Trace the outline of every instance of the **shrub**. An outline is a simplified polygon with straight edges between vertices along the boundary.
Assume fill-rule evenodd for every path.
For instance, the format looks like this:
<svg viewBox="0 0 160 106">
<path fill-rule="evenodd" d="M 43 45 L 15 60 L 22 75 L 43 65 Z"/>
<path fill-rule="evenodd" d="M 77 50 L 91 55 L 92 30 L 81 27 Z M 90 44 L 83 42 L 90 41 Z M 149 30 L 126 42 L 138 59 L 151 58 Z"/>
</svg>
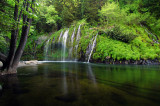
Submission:
<svg viewBox="0 0 160 106">
<path fill-rule="evenodd" d="M 127 43 L 131 41 L 138 36 L 129 31 L 124 31 L 127 29 L 123 29 L 118 26 L 117 26 L 112 29 L 114 30 L 109 30 L 107 33 L 107 35 L 111 37 L 112 39 L 119 40 L 123 42 L 126 42 Z"/>
</svg>

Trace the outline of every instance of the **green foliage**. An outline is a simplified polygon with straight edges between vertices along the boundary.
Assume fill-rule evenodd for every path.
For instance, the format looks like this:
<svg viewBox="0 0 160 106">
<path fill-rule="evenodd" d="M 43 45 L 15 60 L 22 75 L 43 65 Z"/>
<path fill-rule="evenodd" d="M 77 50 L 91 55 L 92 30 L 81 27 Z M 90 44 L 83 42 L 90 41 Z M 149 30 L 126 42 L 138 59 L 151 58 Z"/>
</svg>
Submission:
<svg viewBox="0 0 160 106">
<path fill-rule="evenodd" d="M 38 31 L 39 32 L 45 33 L 46 32 L 50 32 L 54 30 L 57 30 L 58 23 L 56 22 L 61 21 L 61 19 L 63 18 L 59 17 L 58 13 L 55 8 L 53 4 L 48 2 L 50 1 L 48 0 L 44 0 L 46 1 L 39 1 L 39 7 L 38 5 L 36 13 L 38 18 L 36 19 L 35 20 L 36 28 Z"/>
<path fill-rule="evenodd" d="M 113 25 L 113 24 L 116 25 L 120 25 L 118 24 L 125 25 L 129 25 L 138 24 L 143 21 L 148 17 L 148 14 L 146 14 L 144 15 L 139 12 L 138 12 L 137 8 L 138 10 L 137 4 L 132 5 L 128 5 L 121 9 L 119 6 L 119 4 L 114 2 L 109 3 L 108 1 L 108 3 L 104 5 L 101 9 L 100 11 L 99 9 L 100 23 L 100 24 L 104 25 L 105 23 Z"/>
<path fill-rule="evenodd" d="M 147 24 L 148 26 L 151 30 L 152 31 L 158 36 L 159 39 L 160 37 L 160 19 L 157 20 L 154 16 L 150 16 L 149 18 L 148 16 Z"/>
<path fill-rule="evenodd" d="M 159 4 L 160 6 L 160 1 L 158 0 L 141 0 L 141 8 L 146 10 L 151 13 L 151 14 L 157 18 L 159 18 L 160 16 L 160 12 L 159 9 L 160 11 L 160 7 Z"/>
<path fill-rule="evenodd" d="M 0 50 L 2 53 L 6 53 L 7 51 L 8 46 L 9 46 L 6 41 L 4 37 L 0 35 Z"/>
<path fill-rule="evenodd" d="M 32 10 L 30 7 L 28 12 L 21 8 L 24 2 L 20 0 L 19 6 L 19 11 L 22 9 L 22 12 L 26 14 L 30 17 L 34 18 L 33 24 L 30 28 L 30 32 L 28 37 L 28 41 L 25 50 L 26 58 L 30 57 L 27 55 L 35 55 L 39 58 L 43 58 L 43 47 L 47 39 L 50 39 L 50 43 L 57 43 L 60 34 L 63 30 L 63 33 L 69 26 L 69 38 L 70 38 L 75 28 L 76 30 L 75 35 L 77 35 L 77 30 L 79 25 L 81 25 L 81 37 L 78 48 L 78 53 L 82 52 L 85 53 L 89 43 L 90 43 L 92 38 L 99 32 L 97 39 L 97 45 L 93 54 L 93 59 L 101 59 L 102 61 L 106 59 L 123 60 L 130 60 L 151 59 L 160 58 L 160 47 L 158 43 L 156 44 L 153 40 L 159 41 L 160 37 L 160 23 L 159 0 L 96 0 L 53 0 L 55 1 L 47 0 L 38 0 L 34 7 L 36 7 L 35 14 L 31 14 Z M 10 33 L 16 23 L 13 18 L 14 12 L 13 8 L 15 4 L 15 0 L 1 0 L 0 3 L 0 51 L 5 52 L 8 45 L 5 40 L 5 36 L 10 39 L 11 35 Z M 37 41 L 43 36 L 40 35 L 45 35 L 45 40 L 38 44 L 37 45 Z M 58 56 L 59 52 L 58 51 L 51 55 L 54 57 Z M 22 27 L 22 18 L 20 24 L 20 30 Z M 76 45 L 75 39 L 72 46 Z M 146 31 L 150 32 L 151 34 L 147 33 Z M 22 29 L 18 32 L 21 33 Z M 67 46 L 71 46 L 68 43 Z"/>
<path fill-rule="evenodd" d="M 120 17 L 121 13 L 120 15 L 120 9 L 118 5 L 119 4 L 113 3 L 115 2 L 109 3 L 109 2 L 103 6 L 99 12 L 100 20 L 101 24 L 104 24 L 102 23 L 107 22 L 107 24 L 111 24 L 112 22 L 116 22 L 115 23 L 119 21 L 120 21 Z"/>
<path fill-rule="evenodd" d="M 57 21 L 62 19 L 58 16 L 58 13 L 53 6 L 53 5 L 48 6 L 50 7 L 46 7 L 47 9 L 46 10 L 47 14 L 46 12 L 45 17 L 47 22 L 45 23 L 52 24 L 56 24 Z"/>
<path fill-rule="evenodd" d="M 13 18 L 13 12 L 14 12 L 12 8 L 14 5 L 15 4 L 13 0 L 1 0 L 0 3 L 0 32 L 7 32 L 7 31 L 12 29 L 13 24 L 15 24 L 15 22 Z"/>
<path fill-rule="evenodd" d="M 160 54 L 159 46 L 158 48 L 155 44 L 155 46 L 148 45 L 147 43 L 143 42 L 142 41 L 140 37 L 138 37 L 129 44 L 127 44 L 123 42 L 104 37 L 105 36 L 99 36 L 98 41 L 96 48 L 96 51 L 93 56 L 94 59 L 101 59 L 103 62 L 103 60 L 113 58 L 115 60 L 133 60 L 148 59 L 152 59 L 159 58 Z"/>
<path fill-rule="evenodd" d="M 50 41 L 51 44 L 52 42 L 57 43 L 58 41 L 59 36 L 62 31 L 64 31 L 64 29 L 62 29 L 54 33 L 49 37 Z"/>
<path fill-rule="evenodd" d="M 82 51 L 84 52 L 82 53 L 86 53 L 86 50 L 93 37 L 98 33 L 98 31 L 87 24 L 83 24 L 85 25 L 82 25 L 81 30 L 81 38 L 79 44 L 79 52 Z"/>
<path fill-rule="evenodd" d="M 114 30 L 109 30 L 107 33 L 107 35 L 116 40 L 119 40 L 127 43 L 131 41 L 136 37 L 138 36 L 134 34 L 132 30 L 129 30 L 129 28 L 125 29 L 119 26 L 117 26 L 112 29 Z"/>
</svg>

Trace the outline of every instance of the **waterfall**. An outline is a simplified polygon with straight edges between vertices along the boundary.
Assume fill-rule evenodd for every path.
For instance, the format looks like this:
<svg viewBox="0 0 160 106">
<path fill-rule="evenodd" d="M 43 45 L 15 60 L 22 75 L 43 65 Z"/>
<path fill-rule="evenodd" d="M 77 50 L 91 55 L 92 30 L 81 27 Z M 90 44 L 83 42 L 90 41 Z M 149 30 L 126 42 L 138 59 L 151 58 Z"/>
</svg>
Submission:
<svg viewBox="0 0 160 106">
<path fill-rule="evenodd" d="M 73 45 L 75 35 L 75 31 L 76 29 L 75 27 L 71 37 L 71 45 L 70 43 L 71 46 L 69 52 L 69 57 L 72 58 Z"/>
<path fill-rule="evenodd" d="M 49 44 L 50 38 L 49 41 L 48 39 L 44 48 L 44 50 L 45 60 L 48 60 L 48 54 Z"/>
<path fill-rule="evenodd" d="M 144 27 L 145 29 L 145 31 L 147 34 L 152 36 L 153 43 L 154 42 L 156 43 L 159 44 L 158 39 L 158 37 L 152 33 L 148 31 L 150 30 L 146 29 L 145 26 L 144 26 L 141 24 L 140 23 L 141 27 Z"/>
<path fill-rule="evenodd" d="M 62 57 L 63 55 L 62 61 L 66 61 L 65 60 L 66 55 L 65 57 L 66 49 L 66 45 L 69 31 L 69 30 L 70 29 L 66 30 L 63 36 L 62 45 L 63 43 Z"/>
<path fill-rule="evenodd" d="M 80 31 L 81 25 L 80 23 L 78 30 L 76 39 L 76 43 L 77 43 L 75 47 L 75 52 L 76 56 L 75 54 L 75 61 L 77 58 L 77 52 L 79 43 L 80 37 L 80 33 L 81 29 Z"/>
<path fill-rule="evenodd" d="M 71 40 L 71 45 L 73 46 L 74 39 L 75 33 L 76 28 L 74 28 L 74 32 L 72 33 Z"/>
<path fill-rule="evenodd" d="M 60 42 L 61 38 L 63 34 L 63 31 L 61 31 L 58 42 Z"/>
<path fill-rule="evenodd" d="M 79 41 L 80 39 L 80 33 L 81 29 L 80 31 L 81 25 L 80 23 L 77 34 L 76 41 Z"/>
<path fill-rule="evenodd" d="M 97 35 L 96 35 L 92 45 L 92 48 L 88 58 L 88 62 L 89 62 L 93 51 L 96 44 L 96 39 L 98 34 L 97 32 Z"/>
<path fill-rule="evenodd" d="M 92 49 L 92 45 L 94 40 L 94 37 L 93 37 L 90 42 L 86 50 L 85 59 L 87 61 L 88 61 L 88 57 Z"/>
<path fill-rule="evenodd" d="M 44 49 L 45 60 L 63 61 L 69 61 L 67 60 L 71 61 L 72 60 L 76 61 L 78 57 L 78 48 L 81 35 L 80 36 L 81 32 L 81 26 L 80 24 L 77 30 L 77 35 L 76 32 L 76 26 L 74 29 L 71 36 L 69 38 L 69 29 L 61 31 L 57 40 L 57 42 L 55 38 L 53 39 L 55 40 L 51 40 L 55 42 L 50 42 L 49 40 L 47 41 L 46 42 Z M 75 46 L 74 43 L 74 39 L 75 41 Z M 51 58 L 48 58 L 49 57 Z"/>
<path fill-rule="evenodd" d="M 157 43 L 158 44 L 159 44 L 157 36 L 153 34 L 146 29 L 144 30 L 148 33 L 147 34 L 152 36 L 153 42 Z"/>
</svg>

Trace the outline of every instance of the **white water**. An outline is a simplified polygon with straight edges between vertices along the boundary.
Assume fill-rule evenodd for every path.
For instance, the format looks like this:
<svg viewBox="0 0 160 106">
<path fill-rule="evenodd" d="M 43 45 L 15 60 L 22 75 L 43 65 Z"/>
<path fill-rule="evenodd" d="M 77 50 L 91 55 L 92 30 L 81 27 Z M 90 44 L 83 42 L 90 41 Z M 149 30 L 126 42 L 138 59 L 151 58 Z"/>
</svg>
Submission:
<svg viewBox="0 0 160 106">
<path fill-rule="evenodd" d="M 80 33 L 81 29 L 80 31 L 81 26 L 80 24 L 78 30 L 76 40 L 77 41 L 81 40 L 80 39 Z"/>
<path fill-rule="evenodd" d="M 63 55 L 63 57 L 62 61 L 66 61 L 65 60 L 66 55 L 65 57 L 66 49 L 66 44 L 68 36 L 69 30 L 70 29 L 66 30 L 63 36 L 63 41 L 62 39 L 63 43 L 62 41 L 63 47 L 62 55 L 63 53 L 62 57 Z"/>
<path fill-rule="evenodd" d="M 149 35 L 153 36 L 154 37 L 153 40 L 155 43 L 159 44 L 159 41 L 158 43 L 157 39 L 156 35 L 153 34 L 146 29 L 145 30 L 148 34 Z M 155 37 L 156 39 L 154 39 Z"/>
<path fill-rule="evenodd" d="M 86 52 L 85 56 L 87 61 L 88 61 L 88 58 L 91 51 L 93 42 L 95 37 L 93 37 L 90 42 L 86 50 Z"/>
<path fill-rule="evenodd" d="M 71 46 L 69 52 L 69 57 L 72 58 L 72 55 L 73 51 L 72 53 L 73 49 L 73 45 L 75 34 L 75 29 L 76 31 L 75 27 L 71 37 L 71 45 L 70 43 Z"/>
<path fill-rule="evenodd" d="M 74 62 L 72 61 L 77 61 L 78 57 L 78 49 L 79 43 L 81 36 L 81 25 L 79 25 L 77 30 L 76 29 L 75 27 L 71 35 L 69 39 L 69 29 L 68 29 L 65 31 L 61 31 L 61 32 L 58 39 L 58 43 L 55 42 L 55 45 L 54 42 L 49 42 L 49 39 L 46 43 L 44 50 L 45 59 L 43 60 L 48 61 L 48 60 L 59 61 L 63 61 L 61 62 L 69 61 Z M 90 55 L 92 47 L 93 44 L 94 43 L 90 43 L 90 48 L 88 49 L 90 49 L 86 57 L 88 57 Z M 50 51 L 53 50 L 54 50 L 54 52 Z M 94 38 L 95 39 L 94 37 L 92 41 L 93 42 Z M 75 41 L 75 45 L 73 45 L 74 43 Z M 77 31 L 77 35 L 76 32 L 76 30 Z M 87 60 L 89 59 L 87 58 L 86 58 Z M 59 54 L 56 54 L 57 53 Z M 49 57 L 51 58 L 48 58 Z"/>
<path fill-rule="evenodd" d="M 88 62 L 89 62 L 93 51 L 96 44 L 96 40 L 98 33 L 95 37 L 94 42 L 93 42 L 91 51 L 89 55 Z"/>
<path fill-rule="evenodd" d="M 45 60 L 48 60 L 48 55 L 49 43 L 50 39 L 48 40 L 47 40 L 46 44 L 44 49 L 46 50 L 44 50 Z"/>
<path fill-rule="evenodd" d="M 75 60 L 77 60 L 77 53 L 79 42 L 80 38 L 80 34 L 81 28 L 80 30 L 81 26 L 80 24 L 79 26 L 77 34 L 76 41 L 77 44 L 75 46 L 75 51 L 76 57 L 75 55 Z"/>
<path fill-rule="evenodd" d="M 75 31 L 76 29 L 75 27 L 71 37 L 71 45 L 73 45 L 75 35 Z"/>
<path fill-rule="evenodd" d="M 61 31 L 60 36 L 58 41 L 59 43 L 63 34 L 63 31 Z"/>
<path fill-rule="evenodd" d="M 147 34 L 152 36 L 153 38 L 153 42 L 157 43 L 158 45 L 159 43 L 157 37 L 157 36 L 150 32 L 148 31 L 150 30 L 146 29 L 145 26 L 144 26 L 141 24 L 140 23 L 141 27 L 144 27 L 145 29 L 145 30 L 147 33 Z"/>
<path fill-rule="evenodd" d="M 76 63 L 78 61 L 38 61 L 38 63 L 53 63 L 51 62 L 56 63 Z M 81 63 L 88 63 L 86 62 L 78 62 Z"/>
</svg>

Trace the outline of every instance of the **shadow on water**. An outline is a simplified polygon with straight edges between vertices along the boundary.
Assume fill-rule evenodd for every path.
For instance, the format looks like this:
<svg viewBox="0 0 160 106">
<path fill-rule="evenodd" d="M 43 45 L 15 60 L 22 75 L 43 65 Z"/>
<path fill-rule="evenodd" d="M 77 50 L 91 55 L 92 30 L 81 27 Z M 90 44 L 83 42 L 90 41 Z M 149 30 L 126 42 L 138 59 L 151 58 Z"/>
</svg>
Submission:
<svg viewBox="0 0 160 106">
<path fill-rule="evenodd" d="M 22 67 L 18 68 L 18 74 L 16 75 L 6 76 L 0 77 L 0 106 L 9 106 L 13 105 L 20 106 L 45 105 L 68 106 L 80 106 L 84 105 L 86 106 L 90 105 L 101 106 L 105 105 L 105 106 L 109 105 L 113 106 L 122 105 L 160 105 L 160 83 L 159 74 L 160 76 L 159 66 L 146 66 L 112 65 L 95 64 L 87 63 L 65 62 L 48 62 L 36 66 Z"/>
<path fill-rule="evenodd" d="M 18 79 L 17 75 L 9 75 L 7 76 L 1 76 L 0 79 L 1 84 L 2 88 L 0 91 L 0 104 L 3 106 L 3 105 L 10 106 L 19 106 L 19 103 L 16 97 L 17 96 L 23 94 L 25 94 L 29 92 L 29 91 L 30 90 L 25 88 L 26 85 L 20 84 L 19 80 Z M 1 98 L 3 97 L 5 97 L 5 100 L 4 98 L 2 102 Z"/>
</svg>

